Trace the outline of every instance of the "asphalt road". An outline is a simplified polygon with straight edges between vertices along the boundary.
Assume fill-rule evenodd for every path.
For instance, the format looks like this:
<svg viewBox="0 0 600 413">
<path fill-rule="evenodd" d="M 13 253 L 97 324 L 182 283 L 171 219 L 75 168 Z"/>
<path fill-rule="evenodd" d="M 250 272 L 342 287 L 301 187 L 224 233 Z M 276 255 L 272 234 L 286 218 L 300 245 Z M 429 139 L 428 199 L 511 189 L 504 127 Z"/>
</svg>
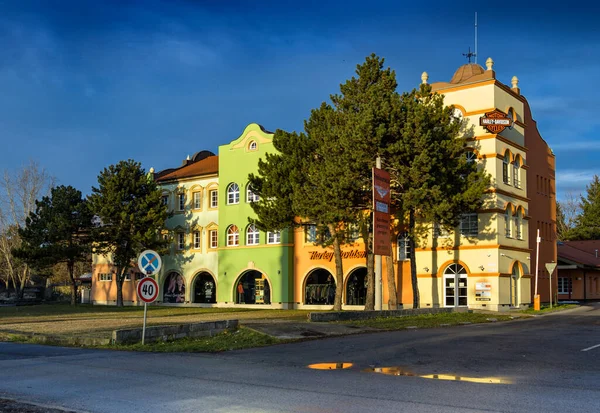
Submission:
<svg viewBox="0 0 600 413">
<path fill-rule="evenodd" d="M 591 305 L 579 309 L 528 320 L 427 330 L 412 330 L 341 337 L 256 349 L 216 354 L 154 354 L 75 349 L 6 343 L 0 343 L 0 396 L 78 411 L 103 412 L 410 412 L 600 412 L 600 345 L 600 320 L 600 305 Z M 313 370 L 305 367 L 310 364 L 327 363 L 354 363 L 349 369 Z M 400 375 L 380 375 L 381 368 L 395 368 Z"/>
</svg>

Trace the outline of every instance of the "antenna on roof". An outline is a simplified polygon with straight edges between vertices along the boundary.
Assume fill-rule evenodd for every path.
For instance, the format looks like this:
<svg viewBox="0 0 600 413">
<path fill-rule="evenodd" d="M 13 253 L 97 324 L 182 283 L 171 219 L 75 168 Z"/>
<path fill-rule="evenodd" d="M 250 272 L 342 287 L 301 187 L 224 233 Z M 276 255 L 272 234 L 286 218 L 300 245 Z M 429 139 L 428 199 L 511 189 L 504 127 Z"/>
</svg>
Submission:
<svg viewBox="0 0 600 413">
<path fill-rule="evenodd" d="M 477 27 L 477 12 L 475 12 L 475 55 L 474 53 L 475 59 L 475 63 L 477 63 Z"/>
</svg>

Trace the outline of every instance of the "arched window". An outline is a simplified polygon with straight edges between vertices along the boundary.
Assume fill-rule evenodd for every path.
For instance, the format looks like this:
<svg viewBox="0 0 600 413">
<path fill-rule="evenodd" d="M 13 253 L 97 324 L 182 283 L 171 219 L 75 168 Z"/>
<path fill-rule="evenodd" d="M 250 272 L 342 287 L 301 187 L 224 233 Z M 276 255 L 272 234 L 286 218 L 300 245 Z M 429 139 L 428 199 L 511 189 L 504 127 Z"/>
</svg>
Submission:
<svg viewBox="0 0 600 413">
<path fill-rule="evenodd" d="M 397 241 L 397 256 L 399 261 L 406 260 L 410 260 L 410 246 L 408 234 L 405 232 L 400 234 L 399 235 Z"/>
<path fill-rule="evenodd" d="M 523 239 L 522 230 L 522 213 L 521 209 L 518 209 L 516 214 L 514 217 L 515 235 L 516 239 L 521 240 Z"/>
<path fill-rule="evenodd" d="M 256 151 L 257 149 L 257 142 L 253 140 L 252 142 L 251 140 L 248 146 L 248 150 L 251 151 Z"/>
<path fill-rule="evenodd" d="M 250 203 L 259 201 L 260 198 L 258 194 L 254 193 L 253 190 L 252 186 L 249 184 L 247 186 L 247 202 Z"/>
<path fill-rule="evenodd" d="M 510 206 L 506 208 L 505 215 L 505 235 L 507 238 L 511 238 L 512 237 L 511 224 Z"/>
<path fill-rule="evenodd" d="M 502 171 L 503 175 L 503 183 L 508 185 L 510 184 L 509 177 L 509 173 L 510 155 L 508 151 L 507 151 L 504 156 L 503 161 L 503 167 Z"/>
<path fill-rule="evenodd" d="M 255 225 L 251 224 L 247 226 L 246 235 L 246 244 L 249 245 L 258 245 L 259 243 L 259 235 L 260 235 L 259 231 L 256 227 Z"/>
<path fill-rule="evenodd" d="M 240 193 L 238 184 L 234 183 L 232 183 L 228 186 L 227 191 L 227 204 L 229 205 L 234 204 L 238 204 L 239 203 Z"/>
<path fill-rule="evenodd" d="M 513 162 L 512 167 L 513 165 L 513 184 L 515 188 L 521 188 L 520 181 L 520 160 L 518 156 L 517 156 Z"/>
<path fill-rule="evenodd" d="M 239 244 L 239 232 L 238 227 L 234 225 L 230 225 L 227 230 L 227 246 L 238 246 Z"/>
</svg>

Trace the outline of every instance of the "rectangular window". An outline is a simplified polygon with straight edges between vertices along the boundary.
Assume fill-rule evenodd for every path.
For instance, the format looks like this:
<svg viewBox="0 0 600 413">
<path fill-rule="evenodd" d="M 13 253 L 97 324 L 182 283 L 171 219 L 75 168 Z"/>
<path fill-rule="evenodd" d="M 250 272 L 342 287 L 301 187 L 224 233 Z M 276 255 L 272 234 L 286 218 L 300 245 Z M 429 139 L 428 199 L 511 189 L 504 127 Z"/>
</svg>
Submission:
<svg viewBox="0 0 600 413">
<path fill-rule="evenodd" d="M 350 224 L 348 232 L 348 238 L 350 242 L 353 242 L 357 240 L 361 237 L 360 230 L 359 226 L 356 224 Z"/>
<path fill-rule="evenodd" d="M 509 214 L 508 211 L 505 215 L 505 237 L 510 238 L 512 237 L 511 224 L 511 219 Z"/>
<path fill-rule="evenodd" d="M 515 164 L 514 166 L 513 164 L 513 183 L 515 188 L 520 188 L 519 171 L 520 170 L 519 166 Z"/>
<path fill-rule="evenodd" d="M 193 234 L 193 248 L 196 249 L 200 249 L 201 244 L 200 243 L 200 238 L 201 236 L 200 231 L 194 231 Z"/>
<path fill-rule="evenodd" d="M 399 262 L 400 261 L 406 260 L 410 260 L 410 248 L 409 239 L 407 235 L 405 234 L 401 234 L 398 238 L 398 243 L 397 247 L 398 249 L 397 254 Z"/>
<path fill-rule="evenodd" d="M 306 226 L 305 239 L 307 243 L 316 243 L 317 241 L 317 229 L 316 225 L 312 224 L 310 224 Z"/>
<path fill-rule="evenodd" d="M 433 232 L 433 237 L 440 238 L 444 238 L 449 236 L 449 231 L 437 223 L 434 223 Z"/>
<path fill-rule="evenodd" d="M 144 278 L 144 274 L 141 272 L 135 272 L 135 280 L 142 280 L 140 279 Z"/>
<path fill-rule="evenodd" d="M 125 273 L 124 277 L 124 281 L 131 281 L 131 274 L 132 273 L 128 272 L 126 273 Z"/>
<path fill-rule="evenodd" d="M 166 207 L 168 206 L 169 196 L 167 195 L 163 195 L 161 198 L 161 204 Z"/>
<path fill-rule="evenodd" d="M 218 244 L 218 237 L 217 230 L 210 230 L 209 233 L 209 244 L 210 248 L 215 249 L 217 248 Z"/>
<path fill-rule="evenodd" d="M 193 209 L 201 209 L 201 192 L 194 192 L 193 195 Z"/>
<path fill-rule="evenodd" d="M 572 289 L 572 280 L 571 278 L 563 277 L 559 277 L 558 280 L 558 294 L 567 294 L 571 293 Z"/>
<path fill-rule="evenodd" d="M 178 232 L 177 235 L 177 250 L 183 250 L 185 246 L 185 234 L 182 232 Z"/>
<path fill-rule="evenodd" d="M 98 277 L 99 281 L 105 282 L 112 281 L 112 273 L 101 273 L 97 275 L 99 276 Z"/>
<path fill-rule="evenodd" d="M 507 162 L 503 162 L 503 171 L 502 169 L 503 177 L 503 183 L 508 184 L 509 184 L 508 168 L 508 164 Z"/>
<path fill-rule="evenodd" d="M 258 195 L 252 191 L 252 189 L 248 184 L 247 193 L 247 202 L 250 203 L 259 201 L 260 198 L 259 195 Z"/>
<path fill-rule="evenodd" d="M 217 208 L 218 206 L 218 191 L 216 190 L 212 190 L 209 192 L 210 198 L 210 208 Z"/>
<path fill-rule="evenodd" d="M 179 211 L 183 211 L 185 208 L 185 194 L 179 194 L 177 195 L 178 199 L 178 209 Z"/>
<path fill-rule="evenodd" d="M 462 214 L 460 224 L 460 231 L 461 235 L 466 236 L 477 236 L 478 232 L 477 213 L 469 213 L 467 214 Z"/>
<path fill-rule="evenodd" d="M 281 243 L 281 235 L 280 231 L 275 231 L 273 232 L 269 231 L 267 237 L 267 243 L 270 244 L 277 244 Z"/>
</svg>

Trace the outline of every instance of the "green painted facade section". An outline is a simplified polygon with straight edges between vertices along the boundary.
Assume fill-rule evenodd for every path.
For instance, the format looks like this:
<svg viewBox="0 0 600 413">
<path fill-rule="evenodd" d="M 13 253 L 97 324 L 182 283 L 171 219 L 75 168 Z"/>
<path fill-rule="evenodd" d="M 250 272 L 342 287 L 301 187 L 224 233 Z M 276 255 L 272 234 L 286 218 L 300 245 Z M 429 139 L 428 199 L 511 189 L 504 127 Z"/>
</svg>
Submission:
<svg viewBox="0 0 600 413">
<path fill-rule="evenodd" d="M 218 217 L 219 227 L 218 231 L 219 239 L 218 259 L 219 265 L 219 287 L 217 291 L 217 302 L 235 303 L 237 293 L 236 289 L 239 279 L 249 271 L 255 270 L 265 275 L 268 280 L 270 289 L 270 302 L 275 305 L 291 303 L 293 295 L 293 240 L 288 231 L 282 231 L 280 244 L 267 244 L 267 232 L 260 232 L 258 245 L 247 245 L 246 230 L 249 224 L 249 218 L 256 217 L 247 199 L 248 175 L 257 172 L 258 159 L 265 158 L 266 153 L 275 151 L 272 142 L 272 134 L 267 132 L 259 125 L 254 123 L 247 126 L 240 137 L 228 144 L 219 147 L 219 196 Z M 232 224 L 239 228 L 239 246 L 227 246 L 227 230 Z M 239 203 L 228 205 L 228 189 L 233 182 L 239 186 Z"/>
</svg>

